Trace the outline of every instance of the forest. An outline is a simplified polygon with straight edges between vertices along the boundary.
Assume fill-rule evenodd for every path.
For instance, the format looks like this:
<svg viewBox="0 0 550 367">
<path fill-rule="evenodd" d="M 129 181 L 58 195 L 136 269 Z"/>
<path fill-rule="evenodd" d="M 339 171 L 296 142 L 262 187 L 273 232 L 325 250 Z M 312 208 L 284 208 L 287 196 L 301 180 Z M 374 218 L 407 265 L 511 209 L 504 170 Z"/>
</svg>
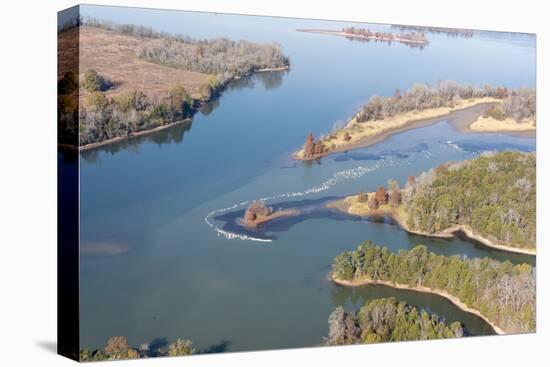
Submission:
<svg viewBox="0 0 550 367">
<path fill-rule="evenodd" d="M 275 43 L 269 44 L 258 44 L 244 40 L 234 41 L 224 38 L 218 38 L 209 40 L 203 39 L 195 39 L 181 35 L 172 35 L 145 27 L 126 24 L 121 25 L 99 20 L 94 18 L 85 18 L 82 25 L 100 28 L 140 38 L 148 38 L 137 52 L 138 57 L 146 61 L 197 72 L 214 75 L 222 86 L 233 78 L 247 76 L 258 70 L 289 67 L 289 58 L 283 54 L 281 46 Z"/>
<path fill-rule="evenodd" d="M 85 97 L 85 103 L 79 109 L 80 118 L 79 135 L 80 145 L 84 145 L 99 142 L 121 136 L 127 136 L 134 132 L 151 129 L 191 117 L 197 105 L 197 101 L 192 101 L 184 87 L 175 85 L 166 92 L 165 96 L 154 100 L 139 91 L 133 91 L 123 92 L 110 97 L 98 90 L 92 92 Z"/>
<path fill-rule="evenodd" d="M 517 122 L 521 122 L 525 119 L 535 119 L 536 111 L 536 93 L 534 89 L 522 88 L 513 91 L 503 87 L 494 87 L 487 85 L 482 88 L 466 84 L 459 84 L 453 81 L 438 81 L 434 87 L 427 84 L 416 84 L 409 90 L 402 93 L 398 88 L 393 96 L 386 97 L 374 96 L 359 111 L 356 116 L 357 122 L 365 122 L 373 120 L 381 120 L 402 113 L 433 108 L 448 107 L 453 107 L 460 101 L 474 98 L 491 97 L 501 99 L 503 103 L 502 110 L 503 116 L 514 118 Z"/>
<path fill-rule="evenodd" d="M 157 93 L 153 95 L 144 90 L 118 90 L 116 84 L 93 69 L 82 70 L 80 97 L 82 101 L 78 104 L 79 90 L 79 76 L 72 72 L 67 72 L 58 82 L 58 99 L 59 143 L 74 146 L 77 139 L 80 146 L 100 142 L 119 137 L 125 137 L 137 132 L 149 130 L 190 118 L 211 101 L 225 88 L 230 80 L 247 76 L 256 71 L 263 69 L 288 67 L 289 59 L 283 54 L 280 46 L 275 44 L 258 44 L 246 41 L 235 42 L 224 38 L 209 40 L 196 40 L 180 35 L 172 35 L 141 26 L 118 24 L 99 20 L 95 18 L 79 19 L 61 30 L 66 31 L 72 27 L 82 26 L 93 27 L 143 39 L 140 48 L 135 50 L 135 57 L 156 64 L 207 74 L 197 93 L 192 94 L 181 84 L 167 85 Z"/>
<path fill-rule="evenodd" d="M 410 250 L 401 250 L 396 254 L 391 252 L 387 247 L 383 248 L 368 241 L 358 246 L 356 250 L 339 254 L 335 259 L 332 268 L 333 278 L 342 280 L 365 279 L 376 281 L 386 281 L 396 284 L 414 287 L 425 287 L 445 292 L 458 298 L 469 307 L 477 310 L 491 321 L 508 333 L 523 333 L 535 331 L 536 317 L 536 302 L 535 269 L 528 264 L 514 265 L 508 261 L 501 262 L 487 258 L 476 258 L 470 259 L 459 256 L 442 256 L 428 251 L 426 246 L 420 245 Z"/>
<path fill-rule="evenodd" d="M 423 309 L 419 310 L 415 307 L 404 302 L 399 302 L 394 298 L 381 298 L 368 301 L 356 312 L 345 312 L 342 306 L 338 306 L 330 315 L 328 319 L 328 335 L 325 339 L 325 345 L 342 345 L 362 343 L 372 343 L 398 341 L 423 340 L 462 337 L 468 335 L 459 322 L 454 322 L 449 325 L 436 314 L 431 314 Z"/>
<path fill-rule="evenodd" d="M 536 240 L 536 158 L 534 153 L 507 152 L 493 153 L 488 152 L 472 160 L 443 164 L 417 177 L 408 184 L 409 190 L 403 191 L 402 204 L 407 214 L 407 224 L 411 229 L 434 233 L 458 224 L 470 226 L 473 231 L 492 241 L 514 247 L 534 249 Z"/>
<path fill-rule="evenodd" d="M 79 359 L 82 362 L 114 360 L 122 360 L 166 356 L 182 356 L 194 354 L 196 352 L 190 340 L 186 339 L 177 339 L 174 343 L 168 344 L 164 338 L 157 339 L 149 344 L 144 344 L 137 348 L 129 346 L 127 338 L 120 336 L 110 337 L 103 349 L 99 349 L 91 351 L 87 349 L 80 350 Z"/>
<path fill-rule="evenodd" d="M 244 40 L 234 41 L 224 38 L 209 40 L 180 40 L 163 38 L 148 42 L 142 46 L 139 52 L 139 57 L 147 61 L 187 70 L 216 75 L 222 85 L 233 78 L 247 76 L 258 70 L 283 68 L 289 66 L 289 59 L 283 54 L 280 46 L 276 44 L 257 44 Z"/>
</svg>

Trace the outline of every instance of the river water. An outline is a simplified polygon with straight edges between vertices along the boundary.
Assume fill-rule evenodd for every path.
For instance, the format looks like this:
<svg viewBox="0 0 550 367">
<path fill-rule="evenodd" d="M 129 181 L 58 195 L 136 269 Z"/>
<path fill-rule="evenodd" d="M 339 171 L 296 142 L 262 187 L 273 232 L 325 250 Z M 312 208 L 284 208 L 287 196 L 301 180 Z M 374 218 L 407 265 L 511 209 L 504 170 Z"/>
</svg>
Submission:
<svg viewBox="0 0 550 367">
<path fill-rule="evenodd" d="M 430 44 L 422 49 L 396 44 L 357 42 L 334 36 L 296 32 L 298 28 L 339 29 L 349 23 L 84 6 L 83 13 L 120 23 L 134 23 L 200 38 L 223 36 L 260 42 L 279 42 L 292 61 L 290 71 L 261 74 L 233 83 L 211 107 L 196 115 L 192 124 L 182 124 L 166 130 L 82 153 L 80 159 L 81 257 L 80 270 L 81 346 L 91 348 L 101 347 L 110 336 L 126 335 L 131 345 L 190 337 L 199 351 L 234 351 L 312 346 L 320 344 L 327 331 L 327 318 L 338 304 L 354 310 L 371 298 L 393 296 L 434 312 L 451 321 L 460 320 L 472 335 L 492 334 L 489 325 L 438 296 L 376 286 L 349 289 L 337 286 L 326 280 L 333 258 L 340 252 L 353 249 L 363 240 L 371 240 L 394 251 L 424 244 L 436 253 L 534 263 L 534 257 L 504 253 L 459 239 L 443 240 L 410 235 L 388 221 L 366 221 L 321 209 L 322 201 L 362 191 L 372 191 L 392 177 L 404 185 L 405 179 L 447 161 L 469 159 L 486 150 L 535 150 L 535 138 L 497 134 L 462 134 L 444 119 L 430 126 L 397 134 L 368 148 L 328 157 L 314 163 L 296 162 L 289 158 L 310 131 L 317 135 L 329 132 L 334 125 L 345 121 L 373 95 L 392 95 L 396 88 L 408 89 L 416 82 L 434 82 L 444 79 L 481 85 L 517 87 L 535 85 L 535 41 L 534 36 L 477 31 L 472 39 L 429 34 Z M 263 197 L 270 206 L 299 205 L 305 212 L 301 217 L 275 222 L 256 232 L 242 233 L 231 219 L 252 200 Z M 356 25 L 388 31 L 389 25 Z"/>
</svg>

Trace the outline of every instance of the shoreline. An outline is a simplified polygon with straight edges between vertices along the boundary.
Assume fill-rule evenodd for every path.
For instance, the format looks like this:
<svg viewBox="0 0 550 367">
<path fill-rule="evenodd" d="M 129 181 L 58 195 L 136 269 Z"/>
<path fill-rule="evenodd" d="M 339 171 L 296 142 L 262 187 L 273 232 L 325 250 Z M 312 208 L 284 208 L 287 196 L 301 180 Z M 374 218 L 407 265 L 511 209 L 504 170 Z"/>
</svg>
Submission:
<svg viewBox="0 0 550 367">
<path fill-rule="evenodd" d="M 489 116 L 480 116 L 473 122 L 464 128 L 465 131 L 471 133 L 499 133 L 523 136 L 536 136 L 536 125 L 534 120 L 530 120 L 523 122 L 518 122 L 509 117 L 503 120 L 497 120 Z"/>
<path fill-rule="evenodd" d="M 487 247 L 497 250 L 526 255 L 536 256 L 536 249 L 529 249 L 519 248 L 511 246 L 498 244 L 480 235 L 476 234 L 469 226 L 458 224 L 450 227 L 438 232 L 432 233 L 410 229 L 406 223 L 395 208 L 385 208 L 373 210 L 369 213 L 359 213 L 350 211 L 351 205 L 345 202 L 346 198 L 353 197 L 352 195 L 340 200 L 332 201 L 326 204 L 327 208 L 338 210 L 350 215 L 354 215 L 360 217 L 372 217 L 389 216 L 404 230 L 409 233 L 426 237 L 441 238 L 451 238 L 456 237 L 454 233 L 459 232 L 463 233 L 468 239 L 475 241 Z M 374 194 L 369 192 L 369 195 Z"/>
<path fill-rule="evenodd" d="M 258 218 L 251 222 L 250 221 L 246 221 L 242 217 L 239 222 L 244 228 L 253 229 L 278 218 L 295 216 L 300 214 L 302 212 L 297 209 L 286 209 L 282 210 L 276 211 L 268 215 Z"/>
<path fill-rule="evenodd" d="M 368 285 L 382 285 L 398 289 L 409 290 L 424 293 L 434 294 L 445 298 L 464 311 L 475 315 L 482 319 L 493 328 L 496 334 L 505 336 L 506 332 L 493 322 L 489 320 L 486 316 L 482 315 L 479 310 L 471 308 L 461 301 L 459 298 L 441 290 L 422 286 L 411 286 L 395 283 L 389 281 L 375 280 L 377 281 L 365 278 L 349 280 L 336 279 L 331 272 L 330 277 L 331 281 L 342 286 L 353 287 Z"/>
<path fill-rule="evenodd" d="M 128 140 L 133 138 L 160 131 L 174 126 L 179 124 L 192 122 L 192 118 L 187 118 L 182 120 L 159 126 L 152 129 L 148 129 L 135 132 L 129 134 L 125 136 L 121 136 L 99 142 L 87 144 L 76 148 L 66 144 L 62 145 L 65 147 L 70 147 L 75 150 L 84 151 L 96 148 L 114 143 L 121 141 Z"/>
<path fill-rule="evenodd" d="M 284 66 L 273 68 L 265 68 L 254 71 L 254 73 L 271 72 L 281 71 L 288 70 L 290 69 L 290 65 L 286 65 Z"/>
<path fill-rule="evenodd" d="M 355 116 L 341 129 L 331 135 L 341 135 L 350 130 L 353 126 L 362 125 L 364 129 L 373 124 L 378 125 L 373 127 L 369 135 L 361 137 L 355 141 L 350 143 L 344 143 L 323 153 L 315 155 L 309 158 L 303 158 L 303 147 L 292 154 L 292 158 L 303 161 L 309 161 L 324 157 L 331 154 L 345 152 L 356 149 L 364 148 L 382 141 L 395 134 L 414 129 L 431 125 L 439 122 L 444 119 L 462 119 L 466 117 L 470 125 L 478 117 L 484 113 L 487 107 L 492 106 L 500 101 L 493 98 L 482 98 L 477 100 L 466 102 L 462 105 L 457 106 L 453 108 L 445 107 L 434 109 L 412 111 L 396 115 L 388 119 L 380 120 L 374 120 L 363 123 L 357 123 Z M 476 116 L 473 120 L 471 115 Z M 330 145 L 330 140 L 326 142 Z M 416 115 L 425 115 L 423 116 L 415 116 Z"/>
<path fill-rule="evenodd" d="M 355 38 L 359 39 L 385 42 L 398 42 L 407 44 L 424 45 L 429 44 L 429 41 L 412 40 L 405 38 L 400 38 L 399 35 L 394 35 L 394 38 L 381 37 L 373 36 L 367 36 L 359 34 L 348 33 L 341 31 L 332 30 L 314 29 L 297 29 L 298 32 L 324 34 L 339 36 L 349 38 Z"/>
<path fill-rule="evenodd" d="M 73 146 L 69 144 L 58 144 L 58 148 L 66 149 L 70 149 L 78 151 L 84 151 L 93 149 L 135 137 L 141 136 L 163 130 L 177 125 L 183 123 L 188 123 L 193 121 L 193 117 L 187 117 L 185 119 L 173 122 L 150 129 L 147 129 L 131 133 L 125 136 L 120 136 L 110 139 L 105 140 L 98 142 L 81 145 L 77 147 Z M 284 66 L 275 68 L 266 68 L 255 70 L 252 74 L 242 77 L 235 77 L 231 80 L 236 80 L 247 77 L 251 76 L 255 73 L 260 73 L 282 71 L 291 69 L 289 64 Z M 209 101 L 203 101 L 203 103 L 207 103 Z M 197 112 L 201 109 L 199 109 L 195 112 Z"/>
</svg>

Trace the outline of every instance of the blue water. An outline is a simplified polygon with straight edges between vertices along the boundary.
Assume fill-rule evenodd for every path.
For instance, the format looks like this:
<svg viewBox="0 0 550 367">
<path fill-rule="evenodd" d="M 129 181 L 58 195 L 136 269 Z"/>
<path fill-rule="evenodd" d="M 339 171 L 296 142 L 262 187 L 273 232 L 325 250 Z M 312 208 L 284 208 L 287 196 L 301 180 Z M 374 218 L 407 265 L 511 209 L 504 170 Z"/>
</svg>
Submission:
<svg viewBox="0 0 550 367">
<path fill-rule="evenodd" d="M 365 287 L 353 290 L 335 286 L 326 279 L 334 256 L 370 239 L 395 251 L 424 242 L 434 252 L 533 263 L 532 257 L 503 253 L 458 239 L 436 240 L 406 234 L 397 225 L 326 215 L 313 215 L 265 228 L 263 233 L 249 233 L 248 239 L 233 238 L 234 229 L 217 216 L 242 210 L 250 199 L 267 198 L 270 205 L 323 199 L 372 190 L 393 177 L 403 184 L 405 179 L 447 161 L 473 158 L 485 150 L 535 150 L 535 138 L 494 134 L 462 134 L 445 120 L 424 128 L 404 132 L 368 148 L 329 157 L 309 165 L 289 159 L 291 153 L 302 144 L 307 133 L 327 134 L 335 123 L 346 121 L 371 95 L 392 95 L 396 88 L 408 89 L 415 83 L 448 79 L 475 84 L 514 87 L 535 86 L 535 36 L 477 32 L 473 38 L 459 38 L 428 34 L 431 43 L 422 50 L 396 44 L 352 42 L 344 38 L 294 31 L 299 28 L 337 29 L 350 24 L 295 19 L 235 16 L 106 7 L 82 6 L 83 13 L 121 23 L 134 23 L 200 38 L 225 37 L 262 42 L 279 42 L 292 61 L 290 71 L 258 75 L 234 84 L 224 92 L 209 113 L 195 115 L 193 123 L 83 153 L 80 160 L 81 216 L 81 345 L 90 348 L 101 347 L 110 336 L 125 335 L 133 346 L 157 339 L 191 338 L 199 350 L 233 351 L 319 345 L 327 331 L 327 317 L 337 304 L 356 309 L 366 299 L 392 295 L 433 311 L 450 321 L 459 320 L 476 336 L 491 333 L 490 328 L 478 318 L 463 312 L 441 297 L 380 287 Z M 365 24 L 368 28 L 384 30 L 389 26 Z"/>
</svg>

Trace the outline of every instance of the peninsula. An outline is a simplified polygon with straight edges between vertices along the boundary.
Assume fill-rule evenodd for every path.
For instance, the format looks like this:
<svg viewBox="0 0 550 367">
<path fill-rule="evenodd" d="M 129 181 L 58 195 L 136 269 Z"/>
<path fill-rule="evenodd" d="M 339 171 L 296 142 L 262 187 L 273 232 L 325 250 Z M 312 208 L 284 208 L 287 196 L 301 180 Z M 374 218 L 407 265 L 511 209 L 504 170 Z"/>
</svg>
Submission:
<svg viewBox="0 0 550 367">
<path fill-rule="evenodd" d="M 231 80 L 242 78 L 254 73 L 285 70 L 289 68 L 289 60 L 278 44 L 258 44 L 242 40 L 234 41 L 224 38 L 205 40 L 197 40 L 182 36 L 177 36 L 140 26 L 123 24 L 119 25 L 90 18 L 82 20 L 77 26 L 62 30 L 58 35 L 59 53 L 79 47 L 79 52 L 66 53 L 80 56 L 78 61 L 62 56 L 58 71 L 58 104 L 60 144 L 80 149 L 87 149 L 134 136 L 159 130 L 190 119 L 210 101 L 216 98 Z"/>
<path fill-rule="evenodd" d="M 461 120 L 467 119 L 467 131 L 502 132 L 535 131 L 535 107 L 536 95 L 534 90 L 525 88 L 514 90 L 487 86 L 482 89 L 467 85 L 460 85 L 454 82 L 438 82 L 434 87 L 424 84 L 418 84 L 403 93 L 398 89 L 392 97 L 383 97 L 373 96 L 346 125 L 317 140 L 309 133 L 303 148 L 293 153 L 293 158 L 300 160 L 315 160 L 333 153 L 343 152 L 372 145 L 396 133 L 436 123 L 443 118 Z"/>
<path fill-rule="evenodd" d="M 422 32 L 414 32 L 395 34 L 396 33 L 373 31 L 363 28 L 348 27 L 340 30 L 307 29 L 298 29 L 297 31 L 302 32 L 323 34 L 340 36 L 353 39 L 368 41 L 378 41 L 391 43 L 392 42 L 398 42 L 406 44 L 410 46 L 426 46 L 429 42 Z"/>
<path fill-rule="evenodd" d="M 374 193 L 362 193 L 327 203 L 327 207 L 353 215 L 368 217 L 387 215 L 394 219 L 405 230 L 414 234 L 437 237 L 450 237 L 459 231 L 468 237 L 485 245 L 500 250 L 531 255 L 535 255 L 536 233 L 536 161 L 533 153 L 504 152 L 485 154 L 473 160 L 441 165 L 415 178 L 410 176 L 405 187 L 401 190 L 396 180 L 389 180 L 388 189 L 381 187 Z"/>
<path fill-rule="evenodd" d="M 249 228 L 255 228 L 268 222 L 278 218 L 293 216 L 300 214 L 300 211 L 297 209 L 281 209 L 275 210 L 271 207 L 266 206 L 264 202 L 260 200 L 252 202 L 246 210 L 244 216 L 240 221 L 243 226 Z"/>
<path fill-rule="evenodd" d="M 444 256 L 429 252 L 425 246 L 419 245 L 410 250 L 401 250 L 395 255 L 386 247 L 382 248 L 368 241 L 359 246 L 355 251 L 341 253 L 334 260 L 331 276 L 333 281 L 344 286 L 354 286 L 380 284 L 401 289 L 407 289 L 436 294 L 446 298 L 465 311 L 475 314 L 489 323 L 498 334 L 535 332 L 536 315 L 535 298 L 536 292 L 534 268 L 527 264 L 517 265 L 484 258 L 467 259 L 459 256 Z"/>
<path fill-rule="evenodd" d="M 460 322 L 446 323 L 444 319 L 423 309 L 419 309 L 403 301 L 399 302 L 394 298 L 379 298 L 367 301 L 357 312 L 345 312 L 342 306 L 338 306 L 330 315 L 328 319 L 329 328 L 328 335 L 325 339 L 325 345 L 345 345 L 363 343 L 367 344 L 383 342 L 418 340 L 424 340 L 461 337 L 469 335 Z"/>
</svg>

